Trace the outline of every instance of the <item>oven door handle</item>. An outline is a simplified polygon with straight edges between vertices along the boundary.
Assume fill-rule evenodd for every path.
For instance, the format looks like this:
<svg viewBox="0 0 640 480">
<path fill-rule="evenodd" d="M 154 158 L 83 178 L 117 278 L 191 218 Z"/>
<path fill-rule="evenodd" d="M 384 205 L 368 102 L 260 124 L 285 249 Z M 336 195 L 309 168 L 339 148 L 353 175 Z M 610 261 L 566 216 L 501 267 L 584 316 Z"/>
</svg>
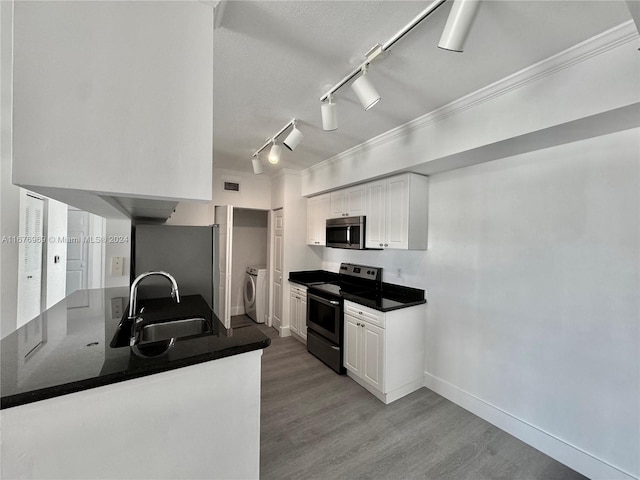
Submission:
<svg viewBox="0 0 640 480">
<path fill-rule="evenodd" d="M 330 300 L 308 292 L 308 300 L 313 300 L 329 306 L 339 306 L 341 302 L 334 300 Z"/>
<path fill-rule="evenodd" d="M 351 226 L 347 226 L 346 235 L 346 241 L 348 245 L 351 245 Z"/>
</svg>

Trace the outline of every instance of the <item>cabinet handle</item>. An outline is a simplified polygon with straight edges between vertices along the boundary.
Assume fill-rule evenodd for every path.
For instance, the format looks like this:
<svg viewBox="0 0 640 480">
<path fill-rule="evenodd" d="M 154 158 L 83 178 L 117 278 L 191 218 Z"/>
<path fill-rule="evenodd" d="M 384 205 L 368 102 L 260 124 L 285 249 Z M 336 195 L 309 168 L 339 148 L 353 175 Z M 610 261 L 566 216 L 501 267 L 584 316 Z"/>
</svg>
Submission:
<svg viewBox="0 0 640 480">
<path fill-rule="evenodd" d="M 385 243 L 384 246 L 387 247 L 388 247 L 388 244 Z"/>
<path fill-rule="evenodd" d="M 361 311 L 357 312 L 361 315 L 364 313 Z"/>
<path fill-rule="evenodd" d="M 360 326 L 360 323 L 358 321 L 357 326 Z"/>
<path fill-rule="evenodd" d="M 380 243 L 379 246 L 382 247 L 383 245 L 383 243 Z"/>
<path fill-rule="evenodd" d="M 365 326 L 365 324 L 361 324 L 361 327 L 364 328 Z"/>
</svg>

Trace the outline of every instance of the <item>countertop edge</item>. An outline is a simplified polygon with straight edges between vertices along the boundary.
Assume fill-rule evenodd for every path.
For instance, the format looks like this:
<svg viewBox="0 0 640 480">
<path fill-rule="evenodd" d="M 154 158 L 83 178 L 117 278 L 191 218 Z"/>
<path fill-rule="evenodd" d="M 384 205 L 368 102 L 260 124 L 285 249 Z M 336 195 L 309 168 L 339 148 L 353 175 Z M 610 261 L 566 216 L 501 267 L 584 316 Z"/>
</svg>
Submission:
<svg viewBox="0 0 640 480">
<path fill-rule="evenodd" d="M 266 348 L 271 344 L 271 339 L 267 337 L 265 339 L 243 345 L 238 345 L 222 350 L 177 360 L 170 363 L 153 365 L 147 369 L 133 372 L 120 372 L 64 384 L 44 388 L 37 390 L 2 397 L 0 401 L 0 410 L 6 409 L 91 389 L 159 373 L 232 356 Z"/>
<path fill-rule="evenodd" d="M 375 307 L 370 305 L 362 304 L 363 305 L 378 311 L 385 312 L 393 311 L 415 306 L 428 303 L 426 299 L 420 299 L 422 300 L 411 301 L 397 306 L 384 308 L 382 307 Z"/>
</svg>

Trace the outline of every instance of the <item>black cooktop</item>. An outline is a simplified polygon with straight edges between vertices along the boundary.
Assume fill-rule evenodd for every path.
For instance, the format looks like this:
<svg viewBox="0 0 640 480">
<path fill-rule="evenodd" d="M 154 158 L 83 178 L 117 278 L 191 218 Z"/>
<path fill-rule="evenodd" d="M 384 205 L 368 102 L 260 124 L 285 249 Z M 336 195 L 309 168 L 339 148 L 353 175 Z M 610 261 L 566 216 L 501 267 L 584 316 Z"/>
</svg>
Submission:
<svg viewBox="0 0 640 480">
<path fill-rule="evenodd" d="M 342 263 L 337 277 L 329 279 L 324 283 L 309 285 L 309 289 L 318 295 L 333 298 L 342 298 L 343 294 L 357 294 L 366 292 L 370 294 L 379 294 L 380 290 L 382 269 L 380 268 L 346 263 Z"/>
<path fill-rule="evenodd" d="M 367 288 L 366 286 L 337 281 L 337 282 L 317 284 L 309 286 L 309 291 L 320 295 L 338 298 L 341 298 L 343 294 L 359 295 L 357 294 L 376 295 L 376 288 Z"/>
</svg>

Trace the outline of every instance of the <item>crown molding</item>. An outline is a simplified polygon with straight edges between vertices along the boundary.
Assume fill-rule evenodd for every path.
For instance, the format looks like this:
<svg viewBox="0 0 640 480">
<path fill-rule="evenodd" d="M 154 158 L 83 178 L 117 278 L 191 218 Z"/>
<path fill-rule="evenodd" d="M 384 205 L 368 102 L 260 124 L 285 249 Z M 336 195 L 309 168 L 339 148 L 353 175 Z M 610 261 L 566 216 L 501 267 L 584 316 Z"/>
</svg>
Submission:
<svg viewBox="0 0 640 480">
<path fill-rule="evenodd" d="M 302 171 L 303 176 L 309 175 L 314 171 L 318 170 L 341 161 L 356 157 L 363 150 L 368 150 L 392 141 L 399 137 L 410 135 L 413 131 L 421 129 L 473 108 L 554 74 L 560 71 L 587 60 L 637 39 L 639 34 L 632 19 L 554 55 L 456 100 L 446 105 L 368 140 Z"/>
<path fill-rule="evenodd" d="M 301 176 L 301 172 L 297 170 L 295 170 L 288 168 L 281 168 L 281 169 L 274 173 L 268 176 L 271 178 L 277 178 L 282 177 L 286 175 Z"/>
</svg>

